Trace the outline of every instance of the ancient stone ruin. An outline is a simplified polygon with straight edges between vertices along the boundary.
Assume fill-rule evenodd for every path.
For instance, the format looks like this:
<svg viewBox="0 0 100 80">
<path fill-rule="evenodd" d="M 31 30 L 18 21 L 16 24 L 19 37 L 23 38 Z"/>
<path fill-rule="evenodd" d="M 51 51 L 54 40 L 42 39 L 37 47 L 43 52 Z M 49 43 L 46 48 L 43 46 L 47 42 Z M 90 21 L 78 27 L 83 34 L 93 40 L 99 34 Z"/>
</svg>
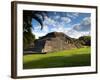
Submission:
<svg viewBox="0 0 100 80">
<path fill-rule="evenodd" d="M 79 42 L 79 41 L 75 39 L 68 36 L 61 32 L 50 32 L 52 33 L 48 33 L 47 35 L 40 38 L 34 42 L 34 47 L 32 48 L 33 52 L 45 53 L 46 52 L 54 52 L 63 50 L 67 50 L 77 48 L 81 48 L 82 46 Z"/>
</svg>

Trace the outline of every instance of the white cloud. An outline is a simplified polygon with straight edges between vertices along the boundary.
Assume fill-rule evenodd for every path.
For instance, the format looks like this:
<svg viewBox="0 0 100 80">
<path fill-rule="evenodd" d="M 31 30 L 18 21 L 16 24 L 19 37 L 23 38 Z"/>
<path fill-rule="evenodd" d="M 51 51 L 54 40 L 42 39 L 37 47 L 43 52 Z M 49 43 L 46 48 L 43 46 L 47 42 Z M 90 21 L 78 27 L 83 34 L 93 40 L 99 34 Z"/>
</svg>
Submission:
<svg viewBox="0 0 100 80">
<path fill-rule="evenodd" d="M 66 34 L 73 38 L 79 38 L 81 36 L 85 36 L 90 35 L 90 32 L 79 32 L 72 29 L 70 30 L 66 33 Z"/>
<path fill-rule="evenodd" d="M 84 32 L 89 31 L 90 31 L 91 25 L 91 21 L 90 17 L 86 17 L 80 22 L 82 23 L 75 24 L 73 25 L 73 29 L 77 31 L 86 31 Z"/>
<path fill-rule="evenodd" d="M 78 24 L 74 24 L 73 27 L 74 30 L 79 31 L 81 30 L 81 27 L 79 23 Z"/>
<path fill-rule="evenodd" d="M 35 32 L 41 29 L 41 26 L 35 26 L 37 27 L 33 27 L 35 28 L 33 29 Z"/>
<path fill-rule="evenodd" d="M 42 27 L 44 28 L 42 30 L 39 28 L 40 26 L 35 27 L 34 31 L 33 29 L 32 31 L 33 35 L 34 33 L 36 38 L 37 39 L 42 36 L 45 36 L 49 31 L 48 27 L 46 25 Z"/>
<path fill-rule="evenodd" d="M 61 17 L 61 20 L 65 22 L 66 23 L 70 23 L 71 21 L 71 19 L 67 17 Z"/>
<path fill-rule="evenodd" d="M 79 13 L 77 12 L 72 14 L 76 17 L 80 16 L 79 15 Z"/>
<path fill-rule="evenodd" d="M 45 25 L 45 27 L 44 25 L 42 31 L 44 32 L 48 32 L 49 31 L 48 26 Z"/>
<path fill-rule="evenodd" d="M 52 32 L 56 31 L 57 32 L 62 32 L 69 36 L 73 38 L 80 38 L 78 37 L 82 36 L 90 35 L 90 32 L 81 32 L 71 29 L 73 28 L 68 28 L 60 27 L 58 28 L 52 28 Z"/>
<path fill-rule="evenodd" d="M 34 27 L 36 28 L 32 31 L 33 33 L 33 35 L 34 33 L 37 39 L 40 37 L 44 36 L 49 32 L 62 32 L 69 36 L 73 38 L 79 38 L 80 36 L 89 35 L 90 35 L 90 26 L 91 22 L 90 17 L 85 17 L 82 21 L 81 23 L 75 24 L 71 26 L 73 27 L 67 28 L 69 27 L 64 27 L 66 21 L 66 23 L 72 22 L 71 21 L 71 19 L 67 17 L 61 17 L 59 18 L 63 20 L 63 21 L 59 23 L 60 22 L 55 22 L 57 21 L 48 17 L 44 17 L 46 18 L 44 22 L 44 26 L 42 30 L 40 28 L 41 26 Z M 53 28 L 48 28 L 50 27 L 46 25 L 50 25 L 52 26 L 49 26 Z M 75 14 L 73 15 L 77 15 L 79 14 Z M 56 18 L 58 18 L 57 15 Z"/>
<path fill-rule="evenodd" d="M 54 32 L 64 32 L 66 30 L 62 27 L 58 27 L 56 28 L 52 28 L 51 31 Z"/>
<path fill-rule="evenodd" d="M 56 23 L 55 20 L 48 17 L 45 17 L 45 19 L 44 24 L 49 25 L 55 24 Z"/>
<path fill-rule="evenodd" d="M 38 38 L 46 35 L 48 33 L 42 32 L 37 33 L 39 32 L 34 32 L 33 30 L 33 35 L 34 33 L 37 40 Z"/>
<path fill-rule="evenodd" d="M 53 19 L 46 16 L 45 19 L 44 23 L 43 21 L 44 25 L 48 25 L 49 26 L 50 25 L 52 27 L 58 27 L 60 24 L 61 26 L 64 25 L 66 23 L 70 23 L 71 21 L 71 19 L 67 17 L 61 17 L 57 15 L 57 17 L 56 15 Z M 57 20 L 62 20 L 60 22 Z"/>
<path fill-rule="evenodd" d="M 86 17 L 83 19 L 83 23 L 81 24 L 88 25 L 92 22 L 91 21 L 90 17 Z"/>
<path fill-rule="evenodd" d="M 57 28 L 52 28 L 52 32 L 62 32 L 69 36 L 70 36 L 67 32 L 72 29 L 70 28 L 66 28 L 62 26 L 61 26 Z"/>
<path fill-rule="evenodd" d="M 77 31 L 71 28 L 66 28 L 62 26 L 57 27 L 51 28 L 51 32 L 62 32 L 69 36 L 73 38 L 79 38 L 81 36 L 90 35 L 90 32 L 83 32 Z M 49 31 L 50 32 L 47 26 L 44 26 L 43 30 L 40 30 L 36 31 L 34 30 L 32 31 L 34 35 L 35 33 L 36 38 L 38 39 L 38 38 L 46 35 L 46 33 L 47 35 Z"/>
<path fill-rule="evenodd" d="M 61 17 L 57 15 L 57 16 L 54 17 L 54 19 L 59 19 Z"/>
<path fill-rule="evenodd" d="M 70 14 L 72 13 L 67 13 L 67 16 L 74 19 L 78 17 L 79 15 L 80 14 L 76 12 L 74 13 Z"/>
</svg>

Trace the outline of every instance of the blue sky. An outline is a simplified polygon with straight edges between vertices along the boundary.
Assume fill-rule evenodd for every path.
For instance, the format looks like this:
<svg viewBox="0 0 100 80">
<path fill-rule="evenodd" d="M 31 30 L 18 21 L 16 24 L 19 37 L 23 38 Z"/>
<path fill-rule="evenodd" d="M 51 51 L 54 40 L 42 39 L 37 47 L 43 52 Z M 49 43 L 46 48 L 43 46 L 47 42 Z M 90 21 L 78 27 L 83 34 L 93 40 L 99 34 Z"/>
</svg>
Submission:
<svg viewBox="0 0 100 80">
<path fill-rule="evenodd" d="M 45 20 L 43 22 L 43 26 L 44 26 L 42 30 L 40 29 L 41 27 L 39 23 L 33 19 L 32 20 L 32 27 L 34 27 L 33 31 L 32 29 L 33 34 L 35 34 L 36 38 L 38 38 L 47 34 L 47 33 L 54 32 L 62 32 L 69 36 L 73 38 L 79 38 L 80 36 L 89 35 L 90 35 L 91 23 L 91 15 L 90 13 L 86 13 L 70 12 L 49 12 L 48 10 L 47 15 L 49 16 L 45 16 Z"/>
</svg>

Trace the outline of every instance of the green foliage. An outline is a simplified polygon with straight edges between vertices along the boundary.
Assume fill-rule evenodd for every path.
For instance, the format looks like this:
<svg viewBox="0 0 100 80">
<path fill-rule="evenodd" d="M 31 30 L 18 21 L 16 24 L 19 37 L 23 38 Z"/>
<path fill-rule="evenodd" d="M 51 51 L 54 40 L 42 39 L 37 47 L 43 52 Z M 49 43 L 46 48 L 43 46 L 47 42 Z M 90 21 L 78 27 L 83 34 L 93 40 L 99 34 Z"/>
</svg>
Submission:
<svg viewBox="0 0 100 80">
<path fill-rule="evenodd" d="M 44 17 L 46 13 L 46 12 L 32 11 L 23 11 L 23 44 L 24 48 L 27 48 L 30 44 L 31 42 L 35 40 L 35 36 L 32 32 L 32 25 L 31 22 L 32 24 L 32 19 L 35 19 L 41 26 L 41 30 L 43 27 L 43 23 Z"/>
<path fill-rule="evenodd" d="M 27 32 L 23 32 L 24 37 L 23 38 L 23 47 L 24 49 L 28 47 L 35 39 L 35 35 L 34 35 L 31 33 Z"/>
<path fill-rule="evenodd" d="M 81 44 L 89 46 L 91 45 L 91 36 L 83 36 L 79 38 L 79 40 L 81 43 Z"/>
<path fill-rule="evenodd" d="M 43 12 L 37 11 L 23 11 L 23 30 L 29 32 L 30 32 L 32 28 L 32 24 L 30 23 L 32 23 L 32 19 L 35 19 L 41 26 L 41 30 L 43 27 L 43 23 L 45 15 L 46 17 L 47 12 L 43 11 L 45 12 L 41 11 Z"/>
<path fill-rule="evenodd" d="M 45 68 L 60 67 L 67 67 L 82 66 L 89 66 L 91 64 L 90 53 L 91 49 L 90 51 L 90 47 L 83 47 L 85 48 L 80 48 L 71 50 L 67 50 L 56 52 L 44 54 L 34 54 L 24 55 L 23 60 L 23 68 L 25 69 L 40 68 Z"/>
</svg>

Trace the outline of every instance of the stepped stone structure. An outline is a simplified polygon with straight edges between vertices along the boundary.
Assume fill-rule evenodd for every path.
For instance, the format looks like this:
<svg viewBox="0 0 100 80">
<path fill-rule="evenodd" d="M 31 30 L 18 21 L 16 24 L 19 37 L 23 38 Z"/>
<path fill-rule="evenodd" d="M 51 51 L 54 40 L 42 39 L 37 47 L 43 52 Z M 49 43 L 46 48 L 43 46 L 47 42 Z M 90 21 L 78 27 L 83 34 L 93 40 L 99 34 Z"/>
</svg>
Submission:
<svg viewBox="0 0 100 80">
<path fill-rule="evenodd" d="M 77 48 L 81 48 L 82 46 L 79 42 L 79 41 L 75 39 L 68 36 L 61 32 L 50 32 L 52 33 L 48 33 L 47 35 L 40 38 L 34 42 L 34 48 L 31 49 L 35 52 L 43 53 L 50 52 L 54 52 L 63 50 L 67 50 Z"/>
</svg>

